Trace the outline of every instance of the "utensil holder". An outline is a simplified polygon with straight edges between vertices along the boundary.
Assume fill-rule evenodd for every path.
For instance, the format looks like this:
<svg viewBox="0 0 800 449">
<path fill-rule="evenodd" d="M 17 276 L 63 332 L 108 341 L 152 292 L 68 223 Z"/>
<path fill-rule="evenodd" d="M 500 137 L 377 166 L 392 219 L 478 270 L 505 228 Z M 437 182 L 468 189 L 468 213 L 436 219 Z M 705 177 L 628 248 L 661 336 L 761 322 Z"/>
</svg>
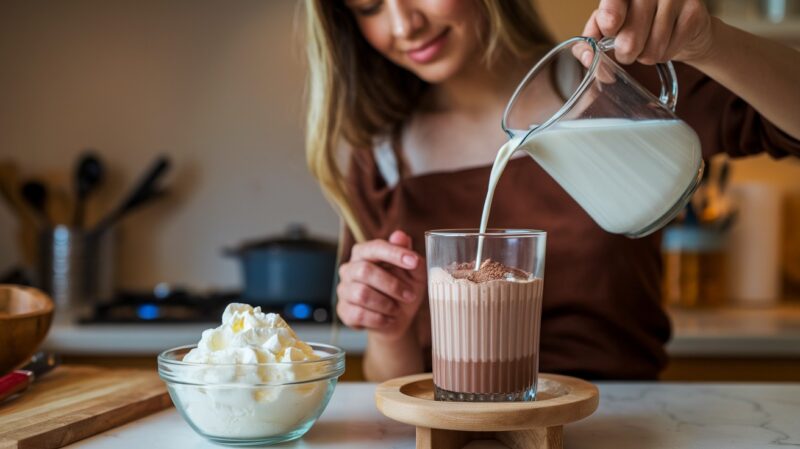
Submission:
<svg viewBox="0 0 800 449">
<path fill-rule="evenodd" d="M 56 309 L 56 320 L 61 321 L 84 317 L 89 313 L 94 305 L 101 301 L 110 299 L 114 291 L 114 257 L 115 247 L 114 234 L 110 231 L 95 233 L 62 225 L 59 225 L 41 232 L 39 240 L 39 286 L 53 297 Z"/>
</svg>

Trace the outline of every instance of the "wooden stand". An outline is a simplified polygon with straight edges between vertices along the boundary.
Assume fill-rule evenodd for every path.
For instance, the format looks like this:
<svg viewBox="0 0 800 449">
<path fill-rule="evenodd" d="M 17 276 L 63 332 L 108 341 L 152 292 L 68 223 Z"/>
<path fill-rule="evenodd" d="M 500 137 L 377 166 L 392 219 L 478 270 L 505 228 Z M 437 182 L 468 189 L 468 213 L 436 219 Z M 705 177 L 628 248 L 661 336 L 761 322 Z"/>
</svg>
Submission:
<svg viewBox="0 0 800 449">
<path fill-rule="evenodd" d="M 460 449 L 470 441 L 482 439 L 496 439 L 512 449 L 561 449 L 563 445 L 563 425 L 590 416 L 596 409 L 599 402 L 598 389 L 590 383 L 573 377 L 548 374 L 539 374 L 537 400 L 530 402 L 454 402 L 435 401 L 432 374 L 426 373 L 394 379 L 377 386 L 376 403 L 378 409 L 389 418 L 416 426 L 416 449 Z"/>
</svg>

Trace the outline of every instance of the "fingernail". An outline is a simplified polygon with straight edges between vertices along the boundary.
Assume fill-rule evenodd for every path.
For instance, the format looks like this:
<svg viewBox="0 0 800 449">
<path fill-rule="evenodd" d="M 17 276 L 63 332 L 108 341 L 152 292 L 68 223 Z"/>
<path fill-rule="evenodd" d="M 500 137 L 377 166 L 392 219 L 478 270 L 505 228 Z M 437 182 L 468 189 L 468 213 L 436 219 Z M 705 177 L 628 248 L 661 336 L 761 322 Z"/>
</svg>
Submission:
<svg viewBox="0 0 800 449">
<path fill-rule="evenodd" d="M 401 260 L 403 264 L 409 268 L 415 268 L 417 263 L 417 257 L 412 255 L 404 255 Z"/>
<path fill-rule="evenodd" d="M 411 300 L 412 302 L 415 298 L 415 296 L 413 292 L 409 290 L 407 290 L 402 293 L 403 298 L 410 302 Z"/>
</svg>

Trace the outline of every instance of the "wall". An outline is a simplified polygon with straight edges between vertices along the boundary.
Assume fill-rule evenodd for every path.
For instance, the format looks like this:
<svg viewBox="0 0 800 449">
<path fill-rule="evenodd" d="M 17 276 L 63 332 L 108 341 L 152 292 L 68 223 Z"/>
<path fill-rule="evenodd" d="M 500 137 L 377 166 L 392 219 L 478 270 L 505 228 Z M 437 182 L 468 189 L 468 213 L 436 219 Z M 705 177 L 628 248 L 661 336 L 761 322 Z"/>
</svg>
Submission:
<svg viewBox="0 0 800 449">
<path fill-rule="evenodd" d="M 564 40 L 570 37 L 580 35 L 588 18 L 593 10 L 598 6 L 600 0 L 570 0 L 566 1 L 534 0 L 540 14 L 547 24 L 554 38 L 558 41 Z"/>
<path fill-rule="evenodd" d="M 174 170 L 169 176 L 170 198 L 129 216 L 121 225 L 118 276 L 123 287 L 148 288 L 160 280 L 201 288 L 237 285 L 237 265 L 221 256 L 221 249 L 245 239 L 280 232 L 291 221 L 305 222 L 314 233 L 335 238 L 339 223 L 305 168 L 303 146 L 304 51 L 295 29 L 298 2 L 290 0 L 238 0 L 234 2 L 192 0 L 108 2 L 103 0 L 37 1 L 12 0 L 3 2 L 0 33 L 0 160 L 13 159 L 25 176 L 49 173 L 68 185 L 68 174 L 82 148 L 95 147 L 110 167 L 110 180 L 92 204 L 95 212 L 107 210 L 157 154 L 164 152 L 172 157 Z M 15 238 L 17 225 L 8 208 L 0 204 L 0 272 L 17 263 L 20 257 Z"/>
</svg>

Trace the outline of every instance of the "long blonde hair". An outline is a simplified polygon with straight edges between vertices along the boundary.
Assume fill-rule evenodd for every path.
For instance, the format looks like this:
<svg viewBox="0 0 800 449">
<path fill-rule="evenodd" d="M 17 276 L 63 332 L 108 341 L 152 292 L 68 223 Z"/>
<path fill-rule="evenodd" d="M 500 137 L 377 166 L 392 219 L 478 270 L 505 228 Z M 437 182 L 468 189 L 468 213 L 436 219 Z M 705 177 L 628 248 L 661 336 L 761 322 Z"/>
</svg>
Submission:
<svg viewBox="0 0 800 449">
<path fill-rule="evenodd" d="M 398 129 L 413 113 L 428 85 L 414 74 L 394 64 L 370 46 L 361 33 L 352 13 L 342 0 L 306 0 L 307 44 L 309 71 L 306 152 L 308 166 L 328 199 L 338 211 L 357 241 L 364 241 L 367 237 L 348 199 L 349 193 L 338 160 L 337 150 L 343 141 L 356 151 L 371 150 L 373 139 Z M 507 51 L 514 56 L 522 57 L 529 54 L 533 47 L 552 42 L 530 0 L 477 0 L 485 11 L 486 23 L 484 62 L 490 66 L 500 52 Z"/>
</svg>

